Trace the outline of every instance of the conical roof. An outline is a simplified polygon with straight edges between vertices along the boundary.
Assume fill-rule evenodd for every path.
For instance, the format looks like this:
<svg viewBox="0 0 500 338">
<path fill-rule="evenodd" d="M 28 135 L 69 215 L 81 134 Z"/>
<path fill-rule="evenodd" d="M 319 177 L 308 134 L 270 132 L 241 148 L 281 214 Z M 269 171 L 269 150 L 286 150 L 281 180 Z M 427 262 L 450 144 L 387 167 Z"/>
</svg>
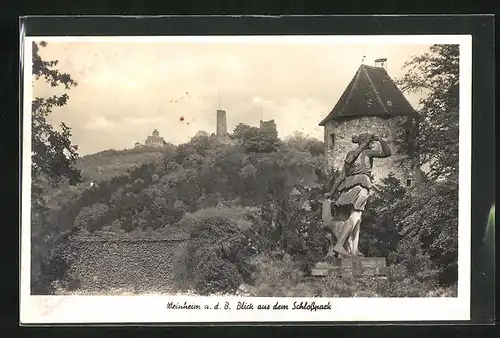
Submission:
<svg viewBox="0 0 500 338">
<path fill-rule="evenodd" d="M 414 109 L 390 77 L 384 68 L 361 65 L 337 103 L 327 117 L 318 124 L 322 126 L 327 122 L 331 120 L 337 120 L 345 118 L 373 116 L 387 117 L 398 116 L 413 116 L 417 114 Z"/>
</svg>

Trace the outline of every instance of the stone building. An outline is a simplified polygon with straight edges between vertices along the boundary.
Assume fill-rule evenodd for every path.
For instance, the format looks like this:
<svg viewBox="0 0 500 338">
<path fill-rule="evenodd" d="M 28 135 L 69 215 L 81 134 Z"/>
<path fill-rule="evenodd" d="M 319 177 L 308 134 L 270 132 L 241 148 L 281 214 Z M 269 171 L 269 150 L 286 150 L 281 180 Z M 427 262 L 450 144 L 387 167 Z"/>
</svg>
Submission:
<svg viewBox="0 0 500 338">
<path fill-rule="evenodd" d="M 146 140 L 145 141 L 145 145 L 148 147 L 154 147 L 158 148 L 159 147 L 163 147 L 166 143 L 164 139 L 164 138 L 159 136 L 159 132 L 155 129 L 152 133 L 152 135 L 148 136 Z"/>
<path fill-rule="evenodd" d="M 391 157 L 380 159 L 375 159 L 373 172 L 375 184 L 392 172 L 404 184 L 409 186 L 420 179 L 417 138 L 418 134 L 418 115 L 414 109 L 390 77 L 383 66 L 375 66 L 361 65 L 337 103 L 332 110 L 319 124 L 324 127 L 325 154 L 327 167 L 327 171 L 332 169 L 341 170 L 346 155 L 348 151 L 355 149 L 356 145 L 351 141 L 352 136 L 361 133 L 373 133 L 385 139 L 391 147 L 392 153 Z"/>
</svg>

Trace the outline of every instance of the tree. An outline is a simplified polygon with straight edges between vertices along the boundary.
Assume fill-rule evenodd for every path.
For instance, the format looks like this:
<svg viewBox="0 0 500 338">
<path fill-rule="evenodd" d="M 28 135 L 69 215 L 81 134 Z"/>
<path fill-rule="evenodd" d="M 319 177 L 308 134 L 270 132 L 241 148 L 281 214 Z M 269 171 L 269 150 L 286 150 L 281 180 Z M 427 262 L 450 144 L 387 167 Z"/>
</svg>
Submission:
<svg viewBox="0 0 500 338">
<path fill-rule="evenodd" d="M 81 180 L 80 173 L 77 169 L 72 166 L 78 157 L 77 150 L 77 146 L 71 144 L 71 129 L 62 122 L 60 126 L 61 130 L 57 130 L 46 120 L 54 107 L 61 107 L 67 104 L 69 97 L 67 92 L 59 96 L 55 95 L 47 98 L 36 97 L 32 102 L 32 177 L 35 179 L 42 176 L 48 180 L 52 185 L 56 185 L 64 178 L 68 178 L 73 185 Z M 67 90 L 78 84 L 68 73 L 62 73 L 54 67 L 58 64 L 58 61 L 44 61 L 39 54 L 39 46 L 33 41 L 32 48 L 33 75 L 36 80 L 42 78 L 53 87 L 57 87 L 61 85 Z M 40 46 L 45 47 L 46 43 L 41 41 Z"/>
<path fill-rule="evenodd" d="M 428 52 L 414 58 L 405 64 L 404 68 L 408 70 L 404 77 L 397 82 L 403 91 L 422 93 L 419 127 L 419 150 L 421 161 L 429 165 L 428 181 L 417 191 L 408 195 L 406 199 L 409 207 L 404 213 L 400 223 L 401 235 L 406 238 L 413 237 L 418 238 L 420 246 L 440 269 L 440 278 L 443 283 L 453 283 L 457 277 L 458 177 L 459 151 L 459 45 L 432 45 Z"/>
<path fill-rule="evenodd" d="M 411 206 L 411 201 L 408 201 L 406 190 L 399 180 L 391 174 L 381 180 L 381 184 L 373 187 L 374 193 L 370 200 L 364 213 L 362 226 L 363 230 L 361 234 L 360 245 L 364 251 L 369 255 L 387 257 L 390 251 L 395 249 L 400 238 L 398 225 L 404 212 L 408 209 L 408 202 Z"/>
<path fill-rule="evenodd" d="M 439 276 L 441 284 L 452 284 L 457 281 L 458 265 L 458 189 L 449 185 L 447 182 L 439 182 L 431 184 L 427 184 L 419 191 L 411 190 L 405 199 L 406 209 L 399 211 L 392 211 L 396 214 L 401 215 L 399 226 L 400 234 L 405 238 L 417 238 L 421 244 L 421 247 L 439 269 L 440 274 Z"/>
<path fill-rule="evenodd" d="M 70 129 L 62 122 L 60 131 L 54 129 L 47 119 L 53 108 L 66 105 L 69 98 L 66 93 L 59 96 L 55 95 L 47 98 L 36 97 L 32 102 L 32 171 L 31 230 L 32 247 L 31 256 L 32 268 L 31 272 L 32 292 L 36 294 L 50 292 L 50 283 L 57 274 L 53 271 L 51 262 L 57 260 L 55 248 L 63 236 L 61 229 L 56 229 L 57 225 L 50 222 L 47 216 L 48 210 L 41 196 L 42 189 L 37 183 L 39 179 L 43 179 L 53 186 L 57 186 L 64 178 L 68 178 L 71 185 L 81 180 L 80 172 L 72 166 L 77 161 L 77 147 L 71 144 L 70 138 L 71 134 Z M 59 61 L 44 61 L 39 54 L 39 46 L 46 47 L 46 43 L 42 42 L 38 45 L 33 42 L 32 47 L 32 72 L 35 80 L 42 78 L 52 87 L 63 86 L 66 90 L 77 84 L 69 74 L 62 73 L 55 67 Z"/>
<path fill-rule="evenodd" d="M 280 141 L 277 136 L 276 131 L 269 128 L 265 128 L 261 129 L 253 127 L 240 123 L 235 128 L 232 135 L 233 138 L 239 140 L 240 144 L 244 147 L 247 152 L 263 153 L 276 151 L 280 145 Z"/>
<path fill-rule="evenodd" d="M 433 45 L 428 52 L 420 56 L 413 57 L 410 61 L 406 62 L 404 68 L 408 70 L 402 78 L 396 81 L 403 91 L 425 94 L 421 101 L 419 132 L 419 150 L 422 163 L 428 163 L 430 167 L 430 178 L 449 178 L 456 181 L 458 175 L 459 119 L 459 45 Z"/>
<path fill-rule="evenodd" d="M 255 136 L 247 140 L 244 144 L 244 146 L 247 152 L 263 153 L 267 153 L 274 152 L 278 150 L 280 144 L 280 140 L 276 137 L 269 135 L 264 131 L 259 130 Z"/>
<path fill-rule="evenodd" d="M 238 140 L 243 143 L 250 139 L 258 134 L 258 128 L 249 126 L 245 124 L 241 123 L 239 123 L 235 128 L 233 132 L 232 137 Z"/>
<path fill-rule="evenodd" d="M 312 156 L 318 156 L 324 154 L 324 142 L 308 136 L 301 132 L 295 131 L 293 135 L 286 138 L 285 140 L 285 144 L 290 147 L 294 148 L 301 151 L 306 151 L 310 152 Z"/>
</svg>

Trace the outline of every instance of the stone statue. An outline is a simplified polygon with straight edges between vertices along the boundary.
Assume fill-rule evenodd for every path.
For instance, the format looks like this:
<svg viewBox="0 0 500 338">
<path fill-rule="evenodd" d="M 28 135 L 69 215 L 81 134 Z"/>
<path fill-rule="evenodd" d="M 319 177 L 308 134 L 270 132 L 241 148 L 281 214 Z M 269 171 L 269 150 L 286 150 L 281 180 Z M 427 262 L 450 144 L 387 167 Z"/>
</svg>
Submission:
<svg viewBox="0 0 500 338">
<path fill-rule="evenodd" d="M 352 138 L 352 142 L 358 145 L 356 149 L 348 153 L 345 159 L 343 168 L 331 188 L 322 201 L 323 205 L 323 227 L 327 232 L 327 236 L 330 242 L 328 256 L 333 256 L 335 253 L 343 257 L 364 256 L 358 249 L 361 218 L 367 202 L 372 184 L 373 177 L 372 176 L 373 158 L 385 158 L 391 156 L 391 151 L 389 146 L 384 140 L 377 136 L 371 134 L 363 133 Z M 338 215 L 338 219 L 334 219 L 331 212 L 331 203 L 330 196 L 339 195 L 334 200 L 334 206 Z M 374 144 L 377 140 L 381 146 L 381 151 L 377 151 L 373 149 Z M 333 241 L 332 235 L 336 238 L 336 242 L 333 246 Z"/>
</svg>

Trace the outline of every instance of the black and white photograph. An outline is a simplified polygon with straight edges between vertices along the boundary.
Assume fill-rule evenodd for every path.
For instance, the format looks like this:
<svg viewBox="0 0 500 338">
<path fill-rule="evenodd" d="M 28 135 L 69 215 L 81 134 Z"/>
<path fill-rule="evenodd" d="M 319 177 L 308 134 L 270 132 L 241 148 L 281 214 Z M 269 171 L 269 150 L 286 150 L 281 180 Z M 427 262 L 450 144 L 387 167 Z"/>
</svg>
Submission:
<svg viewBox="0 0 500 338">
<path fill-rule="evenodd" d="M 21 320 L 29 323 L 72 322 L 204 322 L 426 320 L 460 320 L 469 319 L 470 281 L 470 218 L 471 38 L 463 35 L 408 36 L 197 36 L 115 37 L 26 37 L 23 42 L 24 76 L 21 267 Z"/>
</svg>

